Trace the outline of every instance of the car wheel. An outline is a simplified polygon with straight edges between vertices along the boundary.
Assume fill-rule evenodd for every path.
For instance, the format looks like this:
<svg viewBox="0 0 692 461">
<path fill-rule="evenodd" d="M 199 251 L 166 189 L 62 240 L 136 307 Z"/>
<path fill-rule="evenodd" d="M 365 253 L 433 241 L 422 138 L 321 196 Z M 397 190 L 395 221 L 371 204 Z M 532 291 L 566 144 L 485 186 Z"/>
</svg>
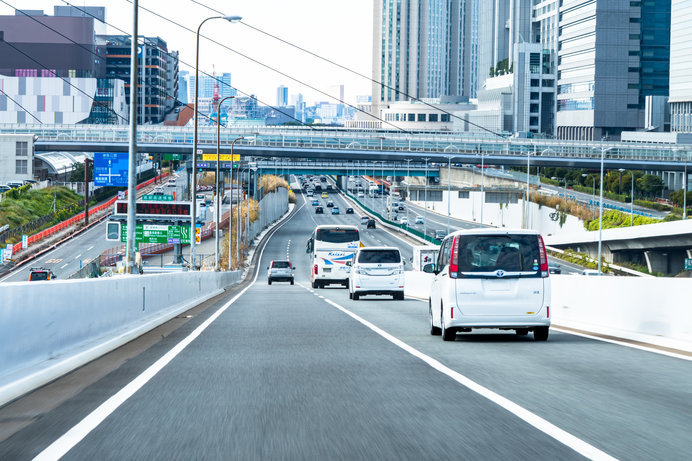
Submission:
<svg viewBox="0 0 692 461">
<path fill-rule="evenodd" d="M 357 292 L 353 292 L 352 297 L 353 300 L 359 300 L 359 296 L 360 296 Z"/>
<path fill-rule="evenodd" d="M 516 334 L 519 336 L 524 336 L 528 334 L 528 329 L 524 328 L 521 328 L 516 330 Z"/>
<path fill-rule="evenodd" d="M 347 289 L 349 288 L 349 282 L 348 280 L 342 285 Z"/>
<path fill-rule="evenodd" d="M 349 296 L 348 294 L 349 298 L 349 299 L 353 299 L 353 295 L 349 290 Z"/>
<path fill-rule="evenodd" d="M 318 286 L 317 281 L 313 281 L 312 284 L 312 288 L 314 289 L 318 288 Z"/>
<path fill-rule="evenodd" d="M 443 313 L 441 308 L 440 318 L 441 332 L 441 334 L 443 341 L 454 341 L 456 337 L 456 333 L 453 329 L 445 327 Z"/>
<path fill-rule="evenodd" d="M 547 341 L 549 334 L 549 327 L 536 327 L 534 330 L 534 340 L 537 341 Z"/>
<path fill-rule="evenodd" d="M 437 336 L 441 334 L 441 328 L 439 327 L 434 326 L 433 320 L 433 316 L 431 307 L 429 307 L 429 313 L 430 333 L 432 335 Z"/>
<path fill-rule="evenodd" d="M 271 285 L 272 284 L 272 280 L 270 279 L 268 279 L 268 285 Z"/>
<path fill-rule="evenodd" d="M 295 279 L 291 278 L 290 283 L 292 285 L 294 285 L 294 280 Z"/>
</svg>

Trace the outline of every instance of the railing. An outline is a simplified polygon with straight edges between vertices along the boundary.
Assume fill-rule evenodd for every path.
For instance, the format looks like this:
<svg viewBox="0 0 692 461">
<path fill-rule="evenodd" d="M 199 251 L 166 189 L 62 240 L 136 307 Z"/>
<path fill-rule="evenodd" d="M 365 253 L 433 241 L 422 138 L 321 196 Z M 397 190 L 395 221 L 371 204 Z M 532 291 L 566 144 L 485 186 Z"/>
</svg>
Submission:
<svg viewBox="0 0 692 461">
<path fill-rule="evenodd" d="M 683 162 L 690 153 L 674 145 L 649 143 L 604 142 L 533 139 L 512 139 L 454 132 L 410 133 L 340 129 L 309 129 L 297 127 L 230 127 L 221 132 L 221 143 L 227 146 L 240 136 L 245 137 L 237 142 L 235 146 L 296 148 L 305 149 L 332 149 L 358 151 L 375 150 L 393 152 L 431 153 L 452 157 L 456 154 L 494 156 L 522 156 L 547 157 L 554 156 L 587 159 L 600 159 L 602 149 L 606 150 L 604 157 L 610 160 L 626 160 Z M 127 143 L 129 134 L 128 126 L 80 125 L 8 125 L 2 127 L 1 133 L 29 133 L 37 135 L 40 141 L 109 142 Z M 138 129 L 138 142 L 157 144 L 191 144 L 193 129 L 187 127 L 143 126 Z M 216 127 L 200 127 L 198 131 L 198 143 L 216 145 Z"/>
</svg>

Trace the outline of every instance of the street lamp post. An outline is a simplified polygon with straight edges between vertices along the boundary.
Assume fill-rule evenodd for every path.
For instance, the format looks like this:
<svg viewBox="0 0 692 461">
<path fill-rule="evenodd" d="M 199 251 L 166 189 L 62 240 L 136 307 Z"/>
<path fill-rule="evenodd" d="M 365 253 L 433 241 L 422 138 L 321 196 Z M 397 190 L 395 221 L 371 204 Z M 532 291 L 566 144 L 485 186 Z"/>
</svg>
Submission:
<svg viewBox="0 0 692 461">
<path fill-rule="evenodd" d="M 409 203 L 406 204 L 406 225 L 409 226 L 409 215 L 410 193 L 410 183 L 411 179 L 410 174 L 410 162 L 414 159 L 404 159 L 407 163 L 407 189 L 406 198 Z"/>
<path fill-rule="evenodd" d="M 483 224 L 484 201 L 484 167 L 485 169 L 484 162 L 484 158 L 483 151 L 479 148 L 481 156 L 481 200 L 480 217 L 480 221 L 481 227 Z"/>
<path fill-rule="evenodd" d="M 425 165 L 424 188 L 424 238 L 428 237 L 427 236 L 427 198 L 428 176 L 428 162 L 429 158 L 425 158 Z"/>
<path fill-rule="evenodd" d="M 238 137 L 232 141 L 230 150 L 231 154 L 230 175 L 230 186 L 229 225 L 229 229 L 228 233 L 229 237 L 228 254 L 228 265 L 229 271 L 232 270 L 232 251 L 231 247 L 232 239 L 232 225 L 233 219 L 232 215 L 233 207 L 233 195 L 234 191 L 233 182 L 233 150 L 235 142 L 245 138 L 242 137 Z"/>
<path fill-rule="evenodd" d="M 630 218 L 631 216 L 630 223 L 630 227 L 634 226 L 633 225 L 633 211 L 634 191 L 634 173 L 635 172 L 631 171 L 631 201 Z"/>
<path fill-rule="evenodd" d="M 199 52 L 200 32 L 203 25 L 208 21 L 214 19 L 224 19 L 230 22 L 237 22 L 243 19 L 239 16 L 214 16 L 209 17 L 202 21 L 198 27 L 196 34 L 196 50 L 195 73 L 194 119 L 193 138 L 192 167 L 191 194 L 191 246 L 190 244 L 191 269 L 194 270 L 196 253 L 196 212 L 197 166 L 198 131 L 199 87 Z"/>
<path fill-rule="evenodd" d="M 600 178 L 599 209 L 599 230 L 598 253 L 598 271 L 601 275 L 602 265 L 602 227 L 603 205 L 603 193 L 604 171 L 604 162 L 605 152 L 612 149 L 612 147 L 607 149 L 601 144 L 600 173 Z M 596 150 L 596 147 L 592 148 Z"/>
<path fill-rule="evenodd" d="M 234 98 L 234 96 L 227 96 L 220 100 L 217 106 L 217 148 L 216 169 L 215 184 L 216 182 L 215 193 L 215 200 L 216 208 L 215 219 L 216 223 L 215 228 L 215 270 L 219 271 L 219 241 L 220 219 L 220 212 L 221 208 L 220 203 L 220 183 L 219 179 L 220 175 L 220 141 L 221 111 L 221 105 L 228 99 Z M 231 158 L 231 166 L 232 164 L 232 156 Z M 229 227 L 229 233 L 230 231 L 230 225 Z"/>
<path fill-rule="evenodd" d="M 527 170 L 526 179 L 525 214 L 525 224 L 524 228 L 529 228 L 529 203 L 530 181 L 530 157 L 531 153 L 529 150 L 527 153 Z M 534 157 L 537 153 L 536 150 L 536 146 L 534 143 Z"/>
<path fill-rule="evenodd" d="M 595 218 L 595 177 L 591 176 L 592 182 L 592 201 L 591 205 L 592 211 L 592 220 L 596 219 Z M 585 174 L 582 174 L 582 177 L 589 177 L 589 175 Z"/>
<path fill-rule="evenodd" d="M 137 148 L 137 131 L 138 71 L 138 60 L 136 52 L 138 47 L 138 0 L 133 1 L 133 30 L 131 40 L 130 85 L 129 141 L 128 146 L 128 201 L 126 251 L 126 273 L 132 273 L 135 262 L 136 240 L 136 176 L 135 176 Z"/>
<path fill-rule="evenodd" d="M 448 195 L 447 200 L 448 204 L 447 209 L 447 228 L 446 232 L 448 236 L 450 233 L 450 229 L 451 207 L 451 162 L 452 156 L 448 156 Z"/>
<path fill-rule="evenodd" d="M 687 188 L 688 190 L 687 183 L 688 179 L 687 172 L 687 162 L 688 152 L 685 152 L 685 157 L 683 181 L 683 210 L 682 219 L 686 221 L 687 211 Z"/>
</svg>

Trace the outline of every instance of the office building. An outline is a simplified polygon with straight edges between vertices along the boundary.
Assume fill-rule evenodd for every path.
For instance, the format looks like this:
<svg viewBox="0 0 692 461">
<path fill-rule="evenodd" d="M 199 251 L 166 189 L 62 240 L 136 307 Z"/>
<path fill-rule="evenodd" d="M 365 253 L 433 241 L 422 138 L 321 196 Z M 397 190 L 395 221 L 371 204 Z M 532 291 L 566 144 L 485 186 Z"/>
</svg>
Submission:
<svg viewBox="0 0 692 461">
<path fill-rule="evenodd" d="M 671 131 L 677 132 L 692 133 L 692 0 L 672 0 L 671 11 L 670 71 L 670 95 L 669 99 Z"/>
<path fill-rule="evenodd" d="M 215 85 L 218 85 L 219 97 L 222 98 L 229 96 L 236 96 L 236 90 L 231 85 L 231 73 L 225 72 L 215 76 L 200 74 L 199 81 L 200 79 L 199 96 L 201 98 L 213 98 Z M 194 75 L 190 74 L 188 78 L 189 84 L 188 88 L 189 90 L 188 97 L 190 102 L 194 102 L 196 81 Z"/>
<path fill-rule="evenodd" d="M 105 35 L 107 31 L 106 28 L 106 8 L 104 7 L 78 6 L 80 7 L 68 6 L 54 6 L 54 17 L 67 17 L 94 18 L 94 33 L 98 35 Z"/>
<path fill-rule="evenodd" d="M 665 96 L 668 92 L 668 73 L 670 45 L 670 14 L 671 0 L 650 0 L 642 2 L 619 0 L 596 2 L 583 0 L 562 2 L 560 9 L 558 83 L 557 136 L 562 139 L 589 140 L 618 139 L 623 131 L 643 128 L 647 96 Z"/>
<path fill-rule="evenodd" d="M 470 51 L 466 47 L 470 43 L 472 0 L 430 0 L 422 2 L 411 0 L 392 1 L 374 0 L 373 50 L 373 80 L 382 83 L 373 83 L 372 92 L 373 113 L 378 114 L 380 109 L 395 101 L 405 101 L 412 98 L 468 97 L 470 80 L 467 75 L 471 60 Z"/>
<path fill-rule="evenodd" d="M 144 42 L 139 48 L 140 75 L 139 82 L 137 120 L 139 124 L 150 123 L 154 124 L 163 123 L 166 113 L 172 110 L 176 105 L 178 88 L 178 52 L 169 52 L 165 41 L 158 37 L 143 37 Z M 98 36 L 106 48 L 106 75 L 111 78 L 118 78 L 125 81 L 126 95 L 129 105 L 130 97 L 130 37 L 125 35 Z"/>
<path fill-rule="evenodd" d="M 8 182 L 21 182 L 24 180 L 34 179 L 34 172 L 33 168 L 34 156 L 34 134 L 0 134 L 0 184 L 5 184 Z"/>
<path fill-rule="evenodd" d="M 280 85 L 277 89 L 277 107 L 286 107 L 288 104 L 288 89 L 285 85 Z"/>
<path fill-rule="evenodd" d="M 180 71 L 178 75 L 178 99 L 181 104 L 187 104 L 190 102 L 189 93 L 190 80 L 190 76 L 188 71 Z"/>
</svg>

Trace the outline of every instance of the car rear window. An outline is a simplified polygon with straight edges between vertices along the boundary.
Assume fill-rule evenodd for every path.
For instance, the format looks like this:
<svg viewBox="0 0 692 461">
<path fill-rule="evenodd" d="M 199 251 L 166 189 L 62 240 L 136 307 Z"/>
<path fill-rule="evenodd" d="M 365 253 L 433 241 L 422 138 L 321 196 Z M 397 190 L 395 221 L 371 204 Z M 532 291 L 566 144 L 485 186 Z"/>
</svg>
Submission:
<svg viewBox="0 0 692 461">
<path fill-rule="evenodd" d="M 502 270 L 506 272 L 522 272 L 524 276 L 541 276 L 540 269 L 540 258 L 537 235 L 519 234 L 517 235 L 480 235 L 464 236 L 459 239 L 458 250 L 459 273 L 463 276 L 472 276 Z"/>
<path fill-rule="evenodd" d="M 48 273 L 43 271 L 39 271 L 35 272 L 31 272 L 29 281 L 37 281 L 48 280 Z"/>
<path fill-rule="evenodd" d="M 290 268 L 290 263 L 287 261 L 274 261 L 272 265 L 272 268 Z"/>
<path fill-rule="evenodd" d="M 364 250 L 359 253 L 358 260 L 359 263 L 399 263 L 401 260 L 400 254 L 398 250 Z"/>
<path fill-rule="evenodd" d="M 318 229 L 317 231 L 316 240 L 323 242 L 332 243 L 347 243 L 357 241 L 359 241 L 359 235 L 357 230 L 351 229 Z"/>
</svg>

